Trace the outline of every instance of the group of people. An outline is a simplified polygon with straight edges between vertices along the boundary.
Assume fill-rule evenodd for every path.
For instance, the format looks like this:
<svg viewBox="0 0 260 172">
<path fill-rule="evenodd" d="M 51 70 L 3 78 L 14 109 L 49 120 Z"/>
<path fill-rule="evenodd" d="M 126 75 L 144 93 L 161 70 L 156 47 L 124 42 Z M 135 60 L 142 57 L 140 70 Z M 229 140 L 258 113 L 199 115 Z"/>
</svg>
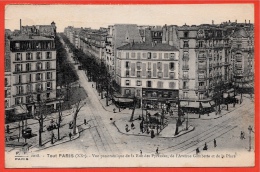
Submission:
<svg viewBox="0 0 260 172">
<path fill-rule="evenodd" d="M 208 146 L 206 142 L 205 143 L 203 149 L 204 150 L 208 150 Z M 214 145 L 214 147 L 217 147 L 217 143 L 215 138 L 213 141 Z M 200 152 L 199 148 L 196 148 L 196 154 L 199 154 Z"/>
<path fill-rule="evenodd" d="M 128 124 L 126 124 L 125 128 L 126 132 L 129 132 L 130 130 L 128 126 Z M 132 130 L 135 129 L 135 126 L 133 122 L 131 124 L 131 128 Z"/>
</svg>

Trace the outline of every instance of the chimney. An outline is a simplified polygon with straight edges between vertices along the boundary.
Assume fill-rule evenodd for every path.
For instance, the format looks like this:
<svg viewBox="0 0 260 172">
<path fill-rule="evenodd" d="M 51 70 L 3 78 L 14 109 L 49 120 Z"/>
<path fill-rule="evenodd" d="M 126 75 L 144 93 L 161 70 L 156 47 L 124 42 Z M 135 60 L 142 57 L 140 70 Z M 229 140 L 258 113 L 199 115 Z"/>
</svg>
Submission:
<svg viewBox="0 0 260 172">
<path fill-rule="evenodd" d="M 250 21 L 249 19 L 249 23 L 250 25 Z"/>
<path fill-rule="evenodd" d="M 230 24 L 230 19 L 229 22 Z"/>
<path fill-rule="evenodd" d="M 173 28 L 172 25 L 169 29 L 169 45 L 173 46 Z"/>
<path fill-rule="evenodd" d="M 237 20 L 234 21 L 237 23 Z"/>
<path fill-rule="evenodd" d="M 245 23 L 246 25 L 246 21 L 245 19 Z"/>
<path fill-rule="evenodd" d="M 214 25 L 214 20 L 212 20 L 212 25 Z"/>
</svg>

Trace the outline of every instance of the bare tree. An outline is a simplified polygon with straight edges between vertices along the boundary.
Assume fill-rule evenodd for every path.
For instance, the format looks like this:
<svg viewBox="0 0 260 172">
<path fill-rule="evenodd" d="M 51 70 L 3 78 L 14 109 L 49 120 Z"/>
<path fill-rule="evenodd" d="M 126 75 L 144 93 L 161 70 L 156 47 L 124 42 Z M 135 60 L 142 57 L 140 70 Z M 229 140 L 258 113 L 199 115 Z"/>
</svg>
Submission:
<svg viewBox="0 0 260 172">
<path fill-rule="evenodd" d="M 42 135 L 44 124 L 43 126 L 44 122 L 44 120 L 48 117 L 46 116 L 52 112 L 49 112 L 47 107 L 46 102 L 45 100 L 38 99 L 35 104 L 36 111 L 35 112 L 33 115 L 33 118 L 38 121 L 39 125 L 39 146 L 42 146 Z"/>
<path fill-rule="evenodd" d="M 132 113 L 130 118 L 130 122 L 134 121 L 133 120 L 134 114 L 136 107 L 137 99 L 135 95 L 133 98 L 133 104 Z"/>
<path fill-rule="evenodd" d="M 76 130 L 77 124 L 76 126 L 77 118 L 78 114 L 81 109 L 86 103 L 84 100 L 81 99 L 77 101 L 73 108 L 75 108 L 75 111 L 73 117 L 73 132 L 74 136 L 76 134 Z"/>
<path fill-rule="evenodd" d="M 60 140 L 60 128 L 62 120 L 62 115 L 63 117 L 62 111 L 63 97 L 61 94 L 59 100 L 58 98 L 59 103 L 59 107 L 58 112 L 59 110 L 58 115 L 58 122 L 56 122 L 58 129 L 57 127 L 58 133 L 58 140 Z"/>
</svg>

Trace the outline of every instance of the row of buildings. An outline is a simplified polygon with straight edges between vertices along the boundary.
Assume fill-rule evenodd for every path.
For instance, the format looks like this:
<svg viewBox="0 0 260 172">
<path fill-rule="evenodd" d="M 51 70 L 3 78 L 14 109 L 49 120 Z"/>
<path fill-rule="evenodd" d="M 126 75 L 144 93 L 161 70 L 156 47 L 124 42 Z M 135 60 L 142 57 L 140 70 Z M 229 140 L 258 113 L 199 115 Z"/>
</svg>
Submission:
<svg viewBox="0 0 260 172">
<path fill-rule="evenodd" d="M 56 51 L 54 39 L 56 35 L 56 26 L 54 22 L 48 25 L 24 26 L 23 27 L 20 20 L 20 30 L 16 30 L 12 32 L 6 28 L 5 35 L 5 104 L 6 116 L 16 114 L 28 113 L 33 113 L 36 106 L 36 102 L 42 102 L 43 99 L 51 109 L 55 109 L 57 104 L 56 97 Z"/>
<path fill-rule="evenodd" d="M 99 29 L 66 27 L 63 32 L 77 48 L 83 50 L 86 54 L 90 54 L 95 57 L 98 62 L 103 62 L 114 80 L 120 88 L 119 92 L 122 97 L 130 97 L 137 96 L 144 106 L 148 105 L 159 108 L 166 103 L 175 103 L 181 100 L 181 106 L 199 107 L 199 102 L 202 102 L 204 107 L 209 107 L 214 104 L 212 100 L 216 91 L 214 88 L 220 84 L 227 85 L 238 88 L 249 89 L 253 88 L 254 80 L 254 26 L 251 22 L 240 23 L 227 21 L 220 24 L 215 24 L 213 20 L 211 24 L 194 25 L 190 26 L 186 25 L 180 26 L 173 25 L 167 26 L 140 26 L 133 24 L 117 24 Z"/>
</svg>

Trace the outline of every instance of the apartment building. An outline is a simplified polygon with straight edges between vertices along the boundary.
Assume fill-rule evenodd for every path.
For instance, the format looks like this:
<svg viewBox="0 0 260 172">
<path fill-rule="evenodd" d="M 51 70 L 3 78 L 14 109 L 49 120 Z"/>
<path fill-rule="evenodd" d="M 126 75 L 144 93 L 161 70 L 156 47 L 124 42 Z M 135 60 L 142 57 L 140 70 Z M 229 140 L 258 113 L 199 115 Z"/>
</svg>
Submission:
<svg viewBox="0 0 260 172">
<path fill-rule="evenodd" d="M 178 50 L 174 47 L 167 44 L 157 43 L 137 43 L 133 42 L 117 48 L 116 65 L 116 81 L 120 87 L 120 92 L 122 97 L 134 98 L 134 96 L 141 100 L 144 107 L 148 105 L 154 108 L 161 108 L 162 104 L 173 102 L 177 103 L 179 92 L 179 80 L 178 76 L 179 66 L 179 54 Z"/>
</svg>

